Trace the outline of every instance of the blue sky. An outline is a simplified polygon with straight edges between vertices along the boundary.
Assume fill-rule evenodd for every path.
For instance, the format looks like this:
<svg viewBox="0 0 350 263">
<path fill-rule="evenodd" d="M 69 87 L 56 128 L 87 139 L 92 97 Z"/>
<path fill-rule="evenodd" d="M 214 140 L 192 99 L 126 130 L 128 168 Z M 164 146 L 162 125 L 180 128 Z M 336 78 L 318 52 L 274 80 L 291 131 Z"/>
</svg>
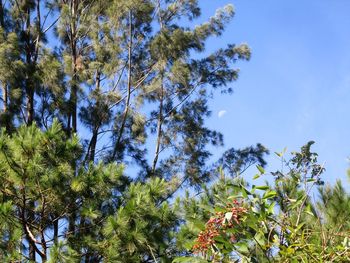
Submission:
<svg viewBox="0 0 350 263">
<path fill-rule="evenodd" d="M 337 177 L 347 182 L 346 171 L 349 166 L 348 157 L 350 153 L 350 36 L 350 1 L 346 0 L 263 0 L 238 0 L 234 1 L 214 0 L 201 0 L 203 20 L 213 15 L 215 9 L 230 3 L 235 6 L 236 16 L 219 39 L 211 39 L 208 43 L 208 51 L 223 46 L 227 43 L 248 43 L 252 50 L 251 61 L 238 63 L 241 73 L 238 81 L 233 84 L 234 94 L 230 96 L 216 95 L 211 104 L 213 113 L 208 123 L 209 127 L 217 129 L 225 135 L 225 147 L 244 147 L 260 142 L 272 151 L 280 151 L 286 146 L 290 152 L 296 150 L 310 140 L 317 141 L 313 149 L 319 153 L 319 162 L 324 163 L 327 170 L 324 176 L 325 181 L 333 183 Z M 217 114 L 223 110 L 227 112 L 220 119 Z M 275 158 L 272 154 L 269 160 L 276 165 Z M 220 153 L 223 149 L 216 149 L 216 155 Z M 275 169 L 275 165 L 270 165 L 270 169 Z"/>
</svg>

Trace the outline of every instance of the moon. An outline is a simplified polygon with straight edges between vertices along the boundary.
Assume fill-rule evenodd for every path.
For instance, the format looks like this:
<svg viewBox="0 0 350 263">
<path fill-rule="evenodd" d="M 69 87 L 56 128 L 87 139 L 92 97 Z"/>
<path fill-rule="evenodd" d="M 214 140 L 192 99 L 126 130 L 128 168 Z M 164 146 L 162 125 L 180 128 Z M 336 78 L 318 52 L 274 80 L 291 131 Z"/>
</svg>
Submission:
<svg viewBox="0 0 350 263">
<path fill-rule="evenodd" d="M 222 118 L 227 112 L 226 110 L 220 110 L 218 113 L 218 118 Z"/>
</svg>

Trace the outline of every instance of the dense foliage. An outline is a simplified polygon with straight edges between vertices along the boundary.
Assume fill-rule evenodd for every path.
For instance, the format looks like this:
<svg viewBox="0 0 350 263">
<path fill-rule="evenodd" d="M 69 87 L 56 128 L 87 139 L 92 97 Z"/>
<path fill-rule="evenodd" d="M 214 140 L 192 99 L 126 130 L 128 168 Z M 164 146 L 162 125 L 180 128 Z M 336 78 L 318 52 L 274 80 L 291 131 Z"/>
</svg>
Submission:
<svg viewBox="0 0 350 263">
<path fill-rule="evenodd" d="M 344 189 L 340 181 L 333 187 L 329 185 L 324 186 L 321 176 L 324 170 L 323 166 L 317 163 L 317 155 L 309 149 L 314 142 L 310 142 L 297 153 L 293 153 L 290 159 L 286 160 L 283 153 L 276 153 L 281 159 L 284 169 L 269 173 L 259 166 L 253 182 L 261 177 L 266 177 L 270 183 L 249 185 L 240 177 L 226 179 L 224 175 L 212 188 L 206 190 L 199 199 L 187 197 L 184 201 L 186 224 L 181 227 L 178 240 L 180 246 L 188 249 L 192 254 L 177 258 L 174 262 L 348 262 L 350 258 L 349 227 L 348 221 L 349 215 L 349 195 Z M 315 192 L 319 192 L 319 198 L 315 198 Z"/>
<path fill-rule="evenodd" d="M 223 146 L 223 135 L 205 126 L 206 118 L 210 116 L 208 102 L 217 92 L 232 93 L 231 85 L 238 77 L 237 62 L 251 59 L 247 44 L 220 46 L 210 54 L 205 50 L 207 40 L 221 35 L 234 14 L 233 5 L 224 6 L 205 22 L 191 27 L 201 13 L 197 0 L 0 0 L 0 200 L 0 262 L 234 262 L 345 261 L 350 257 L 348 238 L 349 197 L 339 181 L 335 186 L 324 186 L 320 176 L 325 168 L 317 163 L 317 154 L 310 151 L 311 141 L 287 161 L 282 153 L 277 154 L 287 169 L 271 173 L 270 178 L 264 170 L 268 150 L 260 144 L 242 149 L 227 149 L 217 161 L 212 161 L 209 146 Z M 267 178 L 269 184 L 251 185 L 244 175 L 255 165 L 260 173 L 255 178 Z M 318 188 L 319 198 L 312 198 Z"/>
</svg>

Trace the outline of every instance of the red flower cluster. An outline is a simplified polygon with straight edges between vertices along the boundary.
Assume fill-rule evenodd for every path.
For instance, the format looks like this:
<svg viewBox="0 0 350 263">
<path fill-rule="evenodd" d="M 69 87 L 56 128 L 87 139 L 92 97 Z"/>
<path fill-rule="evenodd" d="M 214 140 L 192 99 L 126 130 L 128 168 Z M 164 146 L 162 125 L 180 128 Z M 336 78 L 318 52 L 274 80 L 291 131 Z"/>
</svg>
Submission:
<svg viewBox="0 0 350 263">
<path fill-rule="evenodd" d="M 243 214 L 247 213 L 247 209 L 241 206 L 242 204 L 236 200 L 234 200 L 226 206 L 224 212 L 218 212 L 212 217 L 207 221 L 206 225 L 205 230 L 200 232 L 193 247 L 193 251 L 196 253 L 206 253 L 211 246 L 215 244 L 215 238 L 226 231 L 226 229 L 233 228 L 235 224 L 239 225 L 239 221 Z M 235 237 L 231 233 L 229 237 L 231 242 L 235 242 Z"/>
</svg>

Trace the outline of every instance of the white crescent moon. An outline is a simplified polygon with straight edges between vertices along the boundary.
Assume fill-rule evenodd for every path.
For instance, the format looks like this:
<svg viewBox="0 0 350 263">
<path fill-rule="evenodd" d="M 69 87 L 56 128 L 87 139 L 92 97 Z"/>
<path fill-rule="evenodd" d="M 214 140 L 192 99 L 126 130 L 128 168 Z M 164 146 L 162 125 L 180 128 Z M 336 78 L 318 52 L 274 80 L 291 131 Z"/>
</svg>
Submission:
<svg viewBox="0 0 350 263">
<path fill-rule="evenodd" d="M 226 110 L 222 110 L 218 112 L 218 118 L 220 118 L 224 116 L 227 112 Z"/>
</svg>

